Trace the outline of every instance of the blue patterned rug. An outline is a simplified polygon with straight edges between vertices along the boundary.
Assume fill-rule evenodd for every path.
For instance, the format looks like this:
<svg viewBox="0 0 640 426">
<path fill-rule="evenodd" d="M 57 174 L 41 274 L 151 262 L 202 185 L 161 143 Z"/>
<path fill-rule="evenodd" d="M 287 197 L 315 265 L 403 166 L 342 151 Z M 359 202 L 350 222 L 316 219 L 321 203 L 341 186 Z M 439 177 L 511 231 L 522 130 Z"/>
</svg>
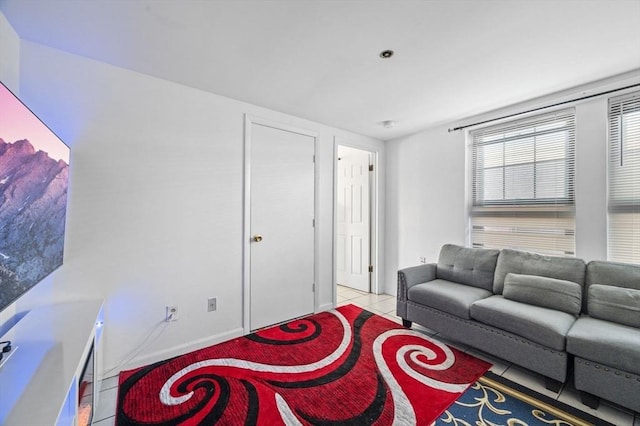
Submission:
<svg viewBox="0 0 640 426">
<path fill-rule="evenodd" d="M 554 425 L 561 426 L 608 425 L 612 424 L 541 394 L 533 391 L 488 371 L 454 403 L 441 416 L 434 424 L 439 425 L 453 425 L 458 426 L 479 425 Z"/>
</svg>

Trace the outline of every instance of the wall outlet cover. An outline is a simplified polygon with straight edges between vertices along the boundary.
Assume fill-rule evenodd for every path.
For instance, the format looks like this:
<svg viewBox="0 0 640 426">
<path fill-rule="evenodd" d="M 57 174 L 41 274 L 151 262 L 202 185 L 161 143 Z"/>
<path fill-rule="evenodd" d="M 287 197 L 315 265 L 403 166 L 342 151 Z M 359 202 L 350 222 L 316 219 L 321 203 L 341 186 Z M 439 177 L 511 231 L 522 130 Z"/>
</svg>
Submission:
<svg viewBox="0 0 640 426">
<path fill-rule="evenodd" d="M 166 308 L 166 313 L 165 320 L 166 322 L 177 321 L 178 317 L 178 310 L 177 306 L 173 305 L 167 305 Z"/>
<path fill-rule="evenodd" d="M 215 311 L 217 308 L 217 302 L 216 298 L 213 297 L 208 299 L 208 312 Z"/>
</svg>

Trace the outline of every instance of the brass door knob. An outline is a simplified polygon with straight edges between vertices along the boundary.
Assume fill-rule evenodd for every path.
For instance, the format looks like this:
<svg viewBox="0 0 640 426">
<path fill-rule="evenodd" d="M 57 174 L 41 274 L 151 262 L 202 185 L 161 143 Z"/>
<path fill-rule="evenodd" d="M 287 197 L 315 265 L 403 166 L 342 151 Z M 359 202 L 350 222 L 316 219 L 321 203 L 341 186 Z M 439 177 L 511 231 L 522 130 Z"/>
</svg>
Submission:
<svg viewBox="0 0 640 426">
<path fill-rule="evenodd" d="M 262 235 L 258 234 L 257 234 L 253 236 L 253 241 L 257 242 L 261 242 L 263 238 Z"/>
</svg>

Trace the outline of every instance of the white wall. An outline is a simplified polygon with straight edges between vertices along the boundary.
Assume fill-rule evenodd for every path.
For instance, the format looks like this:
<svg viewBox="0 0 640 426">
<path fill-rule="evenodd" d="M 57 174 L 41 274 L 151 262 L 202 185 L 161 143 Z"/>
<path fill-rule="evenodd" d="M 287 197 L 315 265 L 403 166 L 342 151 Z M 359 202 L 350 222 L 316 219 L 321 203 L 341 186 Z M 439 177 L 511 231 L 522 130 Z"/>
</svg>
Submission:
<svg viewBox="0 0 640 426">
<path fill-rule="evenodd" d="M 447 129 L 463 124 L 476 122 L 613 89 L 640 82 L 640 70 L 511 107 L 430 129 L 387 143 L 387 181 L 386 192 L 388 201 L 386 215 L 386 290 L 395 295 L 398 269 L 419 264 L 419 257 L 426 257 L 428 262 L 436 262 L 441 245 L 445 243 L 465 244 L 467 237 L 468 184 L 465 132 L 461 131 L 449 133 Z M 575 103 L 577 128 L 576 167 L 576 256 L 588 260 L 606 258 L 606 229 L 607 221 L 606 192 L 606 133 L 607 95 Z"/>
<path fill-rule="evenodd" d="M 19 59 L 20 41 L 18 35 L 2 13 L 0 13 L 0 79 L 14 94 L 18 95 L 19 83 Z"/>
<path fill-rule="evenodd" d="M 105 297 L 104 364 L 107 371 L 162 359 L 242 333 L 243 126 L 245 113 L 318 132 L 319 201 L 317 223 L 319 234 L 319 305 L 326 308 L 333 303 L 333 141 L 336 136 L 378 150 L 385 149 L 382 142 L 87 59 L 22 40 L 20 71 L 21 98 L 71 147 L 70 189 L 64 266 L 18 301 L 19 310 L 54 301 L 93 297 Z M 165 305 L 178 305 L 179 321 L 165 324 Z M 207 313 L 207 297 L 218 297 L 217 312 Z"/>
<path fill-rule="evenodd" d="M 20 42 L 19 37 L 6 19 L 2 13 L 0 13 L 0 81 L 15 94 L 19 95 L 19 72 Z M 14 303 L 0 313 L 0 337 L 9 328 L 13 325 L 16 314 L 16 307 Z"/>
<path fill-rule="evenodd" d="M 396 294 L 397 269 L 417 265 L 420 257 L 426 257 L 429 262 L 436 260 L 440 247 L 445 243 L 465 244 L 465 142 L 463 132 L 448 133 L 446 127 L 435 127 L 404 138 L 387 143 L 387 169 L 386 194 L 388 202 L 386 208 L 386 260 L 385 264 L 386 278 L 386 293 Z"/>
<path fill-rule="evenodd" d="M 608 96 L 579 103 L 576 107 L 576 194 L 576 256 L 587 260 L 606 259 L 607 255 L 607 129 Z"/>
</svg>

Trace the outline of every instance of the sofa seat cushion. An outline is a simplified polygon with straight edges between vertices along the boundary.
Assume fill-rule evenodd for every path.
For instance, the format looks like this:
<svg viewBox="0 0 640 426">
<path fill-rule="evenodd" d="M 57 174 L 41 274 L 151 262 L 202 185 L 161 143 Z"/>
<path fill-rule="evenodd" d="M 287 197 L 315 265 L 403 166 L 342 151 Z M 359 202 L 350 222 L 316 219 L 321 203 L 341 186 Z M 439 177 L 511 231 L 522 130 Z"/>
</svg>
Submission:
<svg viewBox="0 0 640 426">
<path fill-rule="evenodd" d="M 589 360 L 636 374 L 640 374 L 640 329 L 585 316 L 578 319 L 569 332 L 567 338 L 567 351 L 578 357 Z"/>
<path fill-rule="evenodd" d="M 470 319 L 469 310 L 471 305 L 478 300 L 486 298 L 492 295 L 490 291 L 441 279 L 437 279 L 426 283 L 419 284 L 412 287 L 408 290 L 408 299 L 416 303 L 440 310 L 465 319 Z"/>
<path fill-rule="evenodd" d="M 566 344 L 566 335 L 576 320 L 573 315 L 559 311 L 506 299 L 502 296 L 496 295 L 485 299 L 474 302 L 470 310 L 471 318 L 481 322 L 515 334 L 558 351 L 564 351 Z"/>
</svg>

